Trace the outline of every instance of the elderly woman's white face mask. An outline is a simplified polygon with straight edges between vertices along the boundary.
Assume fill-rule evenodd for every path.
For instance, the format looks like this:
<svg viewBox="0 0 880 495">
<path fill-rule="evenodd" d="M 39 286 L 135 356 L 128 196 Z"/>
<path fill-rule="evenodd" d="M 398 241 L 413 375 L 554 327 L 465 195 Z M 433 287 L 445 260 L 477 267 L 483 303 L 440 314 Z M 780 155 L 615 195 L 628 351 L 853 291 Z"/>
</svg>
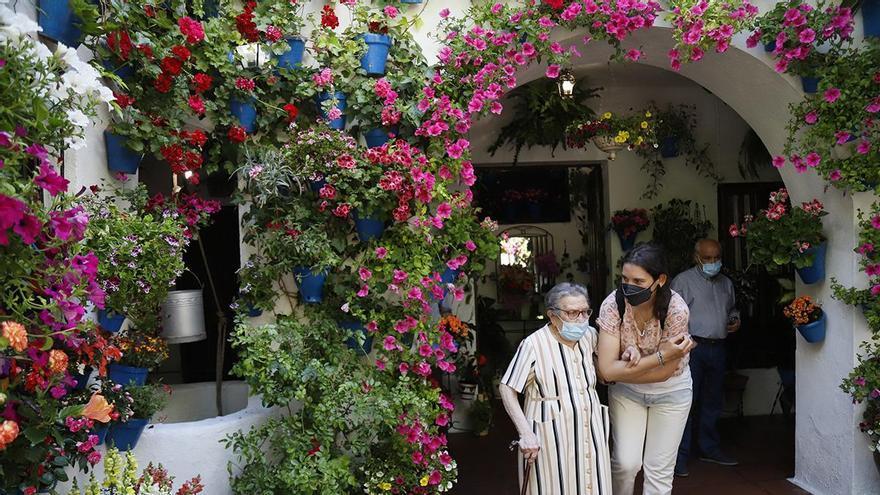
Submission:
<svg viewBox="0 0 880 495">
<path fill-rule="evenodd" d="M 558 303 L 558 307 L 554 307 L 548 308 L 558 320 L 558 322 L 554 322 L 561 337 L 572 342 L 580 340 L 587 332 L 590 328 L 589 321 L 592 311 L 589 307 L 585 299 L 581 297 L 564 297 Z"/>
</svg>

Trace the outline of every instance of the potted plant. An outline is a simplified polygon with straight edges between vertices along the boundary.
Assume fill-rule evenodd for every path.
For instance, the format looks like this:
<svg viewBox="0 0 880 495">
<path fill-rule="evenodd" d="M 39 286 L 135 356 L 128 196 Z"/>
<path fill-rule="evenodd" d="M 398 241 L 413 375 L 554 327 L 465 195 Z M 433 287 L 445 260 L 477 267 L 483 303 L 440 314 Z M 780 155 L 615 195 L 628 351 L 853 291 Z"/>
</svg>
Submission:
<svg viewBox="0 0 880 495">
<path fill-rule="evenodd" d="M 684 106 L 674 107 L 670 106 L 665 110 L 656 110 L 656 124 L 655 131 L 659 144 L 660 155 L 664 158 L 673 158 L 679 156 L 680 150 L 693 148 L 695 140 L 693 135 L 696 129 L 696 119 L 692 109 Z"/>
<path fill-rule="evenodd" d="M 874 143 L 876 139 L 876 112 L 880 111 L 880 100 L 876 96 L 880 83 L 876 62 L 880 57 L 880 43 L 875 39 L 859 47 L 838 52 L 818 73 L 820 78 L 821 94 L 807 99 L 792 107 L 792 116 L 788 126 L 788 136 L 783 157 L 775 157 L 774 164 L 778 167 L 785 166 L 786 161 L 792 164 L 799 173 L 814 168 L 825 178 L 837 187 L 859 191 L 876 189 L 880 183 L 880 171 L 874 165 L 880 157 L 880 150 Z"/>
<path fill-rule="evenodd" d="M 150 422 L 153 416 L 167 405 L 171 394 L 171 388 L 166 385 L 151 384 L 124 387 L 132 401 L 130 406 L 131 414 L 127 421 L 114 424 L 110 427 L 106 442 L 111 446 L 123 451 L 129 451 L 135 448 L 144 430 Z"/>
<path fill-rule="evenodd" d="M 139 385 L 144 385 L 149 372 L 167 359 L 169 355 L 168 343 L 161 337 L 136 330 L 130 328 L 125 334 L 114 336 L 112 341 L 121 352 L 122 356 L 118 361 L 110 365 L 108 369 L 108 376 L 113 382 L 124 385 L 132 384 Z"/>
<path fill-rule="evenodd" d="M 726 52 L 734 35 L 750 27 L 758 12 L 757 8 L 746 0 L 739 0 L 728 2 L 713 2 L 705 0 L 673 0 L 669 2 L 670 11 L 665 18 L 674 27 L 673 36 L 676 43 L 674 49 L 668 53 L 673 70 L 679 70 L 682 63 L 700 60 L 706 52 L 713 50 L 718 53 Z"/>
<path fill-rule="evenodd" d="M 319 115 L 334 129 L 341 130 L 345 128 L 346 123 L 347 95 L 350 89 L 348 84 L 361 69 L 360 60 L 366 50 L 366 46 L 362 40 L 337 34 L 335 30 L 339 25 L 338 18 L 330 5 L 325 5 L 320 16 L 320 25 L 314 27 L 312 38 L 315 52 L 314 56 L 318 66 L 317 72 L 312 76 L 313 86 L 306 88 L 304 95 L 314 95 L 318 106 Z"/>
<path fill-rule="evenodd" d="M 389 29 L 397 14 L 397 10 L 393 6 L 378 12 L 363 6 L 357 6 L 354 10 L 354 21 L 350 31 L 357 30 L 361 32 L 355 36 L 366 44 L 367 48 L 360 60 L 361 68 L 369 75 L 384 75 L 390 48 L 394 39 L 389 34 Z"/>
<path fill-rule="evenodd" d="M 819 305 L 813 302 L 811 296 L 802 296 L 796 298 L 787 306 L 783 310 L 784 315 L 791 320 L 792 323 L 807 342 L 816 343 L 823 341 L 825 339 L 826 327 L 826 317 L 824 312 Z"/>
<path fill-rule="evenodd" d="M 128 451 L 124 457 L 120 453 L 119 449 L 110 448 L 102 459 L 103 471 L 106 475 L 100 484 L 97 480 L 93 472 L 84 487 L 85 491 L 81 493 L 78 481 L 74 479 L 68 495 L 85 495 L 102 493 L 109 495 L 197 495 L 204 490 L 200 476 L 194 477 L 182 484 L 178 490 L 174 491 L 174 479 L 160 463 L 155 467 L 151 461 L 140 473 L 137 459 L 132 452 Z"/>
<path fill-rule="evenodd" d="M 109 313 L 128 317 L 136 327 L 147 330 L 156 327 L 158 311 L 167 295 L 170 284 L 184 271 L 183 254 L 189 241 L 185 234 L 186 225 L 183 218 L 173 215 L 165 216 L 146 213 L 146 189 L 142 186 L 131 192 L 113 191 L 105 195 L 97 187 L 94 193 L 81 197 L 81 203 L 90 215 L 93 228 L 87 231 L 85 243 L 104 262 L 98 265 L 98 273 L 101 285 L 106 295 L 103 309 Z M 120 319 L 111 320 L 101 317 L 109 331 L 118 331 Z M 116 205 L 116 201 L 130 203 L 129 210 Z"/>
<path fill-rule="evenodd" d="M 592 141 L 599 149 L 608 154 L 611 161 L 615 158 L 616 152 L 624 148 L 631 150 L 636 150 L 649 147 L 657 147 L 654 125 L 653 113 L 649 110 L 622 117 L 615 116 L 612 112 L 604 112 L 598 120 L 589 120 L 576 122 L 568 127 L 567 132 L 569 137 L 568 144 L 574 147 L 585 147 L 588 141 Z"/>
<path fill-rule="evenodd" d="M 261 34 L 263 39 L 271 43 L 269 48 L 275 56 L 277 69 L 294 70 L 300 69 L 306 45 L 302 33 L 304 25 L 304 14 L 305 4 L 298 2 L 251 2 L 246 2 L 244 16 L 254 16 L 248 21 L 254 24 L 253 30 Z M 240 18 L 239 24 L 245 22 L 245 18 Z"/>
<path fill-rule="evenodd" d="M 859 354 L 858 363 L 849 375 L 840 385 L 841 389 L 852 397 L 854 403 L 865 403 L 865 410 L 858 428 L 869 437 L 869 449 L 874 453 L 875 464 L 880 471 L 880 347 L 876 340 L 863 342 L 861 346 L 863 353 Z"/>
<path fill-rule="evenodd" d="M 480 394 L 470 407 L 468 412 L 474 432 L 479 436 L 487 436 L 492 423 L 493 414 L 491 402 L 485 394 Z"/>
<path fill-rule="evenodd" d="M 712 230 L 713 224 L 706 219 L 707 215 L 704 206 L 689 200 L 672 199 L 666 203 L 655 206 L 651 211 L 654 226 L 653 230 L 652 241 L 662 246 L 666 255 L 667 266 L 671 277 L 691 267 L 693 263 L 692 255 L 693 247 L 698 240 L 707 237 Z"/>
<path fill-rule="evenodd" d="M 597 97 L 600 88 L 592 88 L 586 89 L 582 83 L 576 84 L 570 97 L 561 97 L 558 92 L 557 83 L 550 79 L 543 78 L 515 88 L 508 93 L 508 98 L 515 102 L 513 109 L 514 117 L 512 121 L 502 127 L 494 143 L 489 147 L 489 151 L 493 156 L 503 146 L 510 145 L 514 148 L 513 166 L 517 163 L 520 152 L 523 147 L 545 146 L 550 147 L 552 157 L 556 149 L 561 144 L 564 150 L 568 144 L 566 135 L 567 129 L 575 120 L 594 119 L 596 113 L 587 106 L 585 100 Z"/>
<path fill-rule="evenodd" d="M 850 8 L 827 3 L 823 0 L 814 6 L 801 0 L 790 0 L 776 4 L 772 10 L 759 17 L 755 23 L 756 29 L 746 42 L 750 46 L 756 46 L 759 41 L 771 49 L 776 60 L 776 72 L 792 72 L 802 77 L 804 92 L 815 93 L 818 81 L 816 70 L 835 58 L 824 50 L 820 51 L 820 45 L 829 45 L 832 51 L 850 42 L 854 24 Z"/>
<path fill-rule="evenodd" d="M 771 194 L 769 207 L 760 211 L 757 216 L 747 216 L 741 226 L 735 224 L 730 226 L 729 234 L 734 237 L 745 237 L 749 253 L 750 264 L 763 265 L 771 274 L 776 272 L 792 263 L 805 283 L 816 283 L 824 278 L 826 239 L 822 231 L 822 223 L 821 218 L 827 214 L 822 203 L 817 200 L 803 203 L 798 207 L 791 207 L 787 190 L 783 188 Z"/>
<path fill-rule="evenodd" d="M 620 241 L 622 250 L 627 251 L 633 248 L 638 233 L 647 229 L 650 223 L 647 210 L 641 208 L 632 209 L 616 210 L 612 215 L 608 229 L 617 233 Z"/>
</svg>

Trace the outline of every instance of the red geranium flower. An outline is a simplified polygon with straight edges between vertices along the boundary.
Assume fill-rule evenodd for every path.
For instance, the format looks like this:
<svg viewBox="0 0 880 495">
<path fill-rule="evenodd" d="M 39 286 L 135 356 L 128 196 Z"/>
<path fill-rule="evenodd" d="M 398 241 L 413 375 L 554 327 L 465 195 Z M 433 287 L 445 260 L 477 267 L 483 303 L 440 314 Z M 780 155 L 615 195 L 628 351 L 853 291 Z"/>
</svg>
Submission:
<svg viewBox="0 0 880 495">
<path fill-rule="evenodd" d="M 137 48 L 147 59 L 152 60 L 153 60 L 154 56 L 152 48 L 147 44 L 144 43 L 137 46 Z"/>
<path fill-rule="evenodd" d="M 169 92 L 173 81 L 171 76 L 166 73 L 161 73 L 158 77 L 154 82 L 153 85 L 156 90 L 161 93 L 165 93 Z"/>
<path fill-rule="evenodd" d="M 288 103 L 281 108 L 286 111 L 288 115 L 288 122 L 291 122 L 296 119 L 297 115 L 298 115 L 299 111 L 298 107 L 291 103 Z"/>
<path fill-rule="evenodd" d="M 145 5 L 144 6 L 144 11 L 147 16 L 151 18 L 155 18 L 155 10 L 153 6 L 148 4 L 147 4 Z"/>
<path fill-rule="evenodd" d="M 207 140 L 207 137 L 203 131 L 197 129 L 191 132 L 183 134 L 188 144 L 192 146 L 199 147 L 203 147 Z"/>
<path fill-rule="evenodd" d="M 254 42 L 259 40 L 259 32 L 256 25 L 253 21 L 254 16 L 253 11 L 256 7 L 256 1 L 248 1 L 245 6 L 243 13 L 236 16 L 236 28 L 245 39 L 250 42 Z"/>
<path fill-rule="evenodd" d="M 170 57 L 165 57 L 161 60 L 160 64 L 164 73 L 170 74 L 172 76 L 176 76 L 180 74 L 183 65 L 182 61 L 176 58 Z"/>
<path fill-rule="evenodd" d="M 233 126 L 228 130 L 227 135 L 228 139 L 233 142 L 238 143 L 244 142 L 247 138 L 247 133 L 243 127 L 237 126 Z"/>
<path fill-rule="evenodd" d="M 564 2 L 563 0 L 544 0 L 544 3 L 549 6 L 555 10 L 560 10 L 563 8 Z"/>
<path fill-rule="evenodd" d="M 126 108 L 132 105 L 136 100 L 132 97 L 123 93 L 114 93 L 115 100 L 118 105 L 122 108 Z"/>
<path fill-rule="evenodd" d="M 187 42 L 191 44 L 197 43 L 205 39 L 205 35 L 204 30 L 200 22 L 187 16 L 178 19 L 178 25 L 180 32 L 187 37 Z"/>
<path fill-rule="evenodd" d="M 325 5 L 322 10 L 321 19 L 321 23 L 322 27 L 327 28 L 334 29 L 339 26 L 339 21 L 333 9 L 330 5 Z"/>
<path fill-rule="evenodd" d="M 206 110 L 204 102 L 199 95 L 193 95 L 188 98 L 188 106 L 198 115 L 204 114 Z"/>
<path fill-rule="evenodd" d="M 130 38 L 127 32 L 123 31 L 115 31 L 107 34 L 107 44 L 111 51 L 118 54 L 122 60 L 127 60 L 133 46 Z"/>
<path fill-rule="evenodd" d="M 198 73 L 193 76 L 192 80 L 195 92 L 202 93 L 210 89 L 213 81 L 212 77 L 210 75 L 203 73 Z"/>
<path fill-rule="evenodd" d="M 171 50 L 174 55 L 182 61 L 188 60 L 191 55 L 190 50 L 185 47 L 181 45 L 175 45 Z"/>
<path fill-rule="evenodd" d="M 253 91 L 255 88 L 255 84 L 254 80 L 242 77 L 238 77 L 235 81 L 235 86 L 239 89 L 245 91 Z"/>
</svg>

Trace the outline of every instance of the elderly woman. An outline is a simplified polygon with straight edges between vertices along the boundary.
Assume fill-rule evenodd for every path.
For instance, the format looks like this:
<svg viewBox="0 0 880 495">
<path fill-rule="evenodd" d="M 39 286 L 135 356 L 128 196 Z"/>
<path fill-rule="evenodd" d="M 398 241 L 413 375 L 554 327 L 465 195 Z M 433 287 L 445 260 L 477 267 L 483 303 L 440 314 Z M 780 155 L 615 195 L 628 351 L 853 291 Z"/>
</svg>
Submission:
<svg viewBox="0 0 880 495">
<path fill-rule="evenodd" d="M 520 486 L 527 482 L 526 493 L 568 495 L 611 494 L 610 456 L 608 446 L 609 425 L 607 407 L 601 405 L 595 389 L 596 379 L 593 357 L 597 342 L 597 332 L 587 322 L 592 312 L 589 307 L 587 290 L 581 285 L 561 282 L 546 294 L 546 304 L 549 323 L 522 341 L 502 380 L 500 392 L 505 407 L 520 435 Z M 523 480 L 525 462 L 533 464 L 528 481 Z M 525 413 L 520 406 L 517 393 L 525 394 Z"/>
</svg>

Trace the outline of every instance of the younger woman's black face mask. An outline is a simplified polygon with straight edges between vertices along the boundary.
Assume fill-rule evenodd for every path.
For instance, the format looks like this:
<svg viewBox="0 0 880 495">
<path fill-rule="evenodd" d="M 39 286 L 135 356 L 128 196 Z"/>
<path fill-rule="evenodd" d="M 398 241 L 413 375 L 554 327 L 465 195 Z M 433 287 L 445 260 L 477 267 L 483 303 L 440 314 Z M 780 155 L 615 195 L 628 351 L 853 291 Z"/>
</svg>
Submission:
<svg viewBox="0 0 880 495">
<path fill-rule="evenodd" d="M 648 301 L 649 301 L 653 293 L 652 289 L 654 284 L 648 287 L 641 287 L 637 285 L 622 283 L 621 288 L 624 296 L 629 304 L 634 307 L 643 304 Z"/>
</svg>

